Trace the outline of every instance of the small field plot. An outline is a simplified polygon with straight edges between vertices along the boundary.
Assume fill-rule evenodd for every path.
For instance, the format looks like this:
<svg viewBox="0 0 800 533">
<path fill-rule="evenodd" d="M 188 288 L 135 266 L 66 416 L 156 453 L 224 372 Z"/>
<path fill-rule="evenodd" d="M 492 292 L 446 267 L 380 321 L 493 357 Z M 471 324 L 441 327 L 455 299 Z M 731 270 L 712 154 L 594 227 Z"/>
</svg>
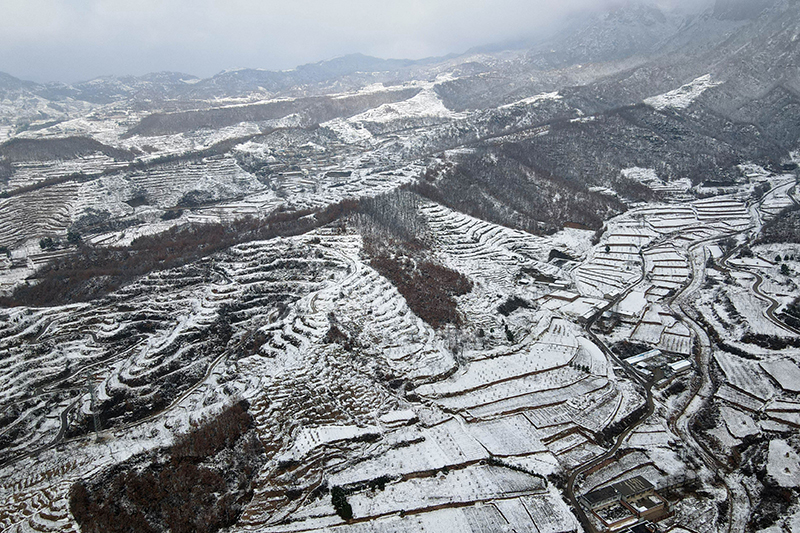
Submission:
<svg viewBox="0 0 800 533">
<path fill-rule="evenodd" d="M 571 417 L 566 409 L 564 405 L 556 405 L 537 408 L 525 411 L 525 415 L 538 430 L 540 430 L 540 434 L 545 432 L 541 430 L 548 430 L 553 433 L 557 433 L 562 429 L 558 427 L 571 421 Z"/>
<path fill-rule="evenodd" d="M 324 504 L 320 502 L 316 508 L 302 508 L 303 515 L 293 517 L 294 521 L 284 524 L 258 527 L 257 531 L 267 533 L 284 533 L 301 532 L 326 533 L 330 532 L 355 533 L 414 533 L 418 532 L 447 533 L 454 531 L 469 533 L 478 533 L 492 531 L 510 531 L 511 526 L 504 515 L 500 513 L 494 503 L 477 503 L 473 505 L 453 504 L 453 506 L 440 509 L 420 510 L 406 514 L 394 513 L 361 522 L 345 523 L 333 513 L 333 509 L 330 503 Z M 522 521 L 522 530 L 535 531 L 529 517 L 527 523 Z M 256 530 L 249 526 L 245 531 Z"/>
<path fill-rule="evenodd" d="M 664 328 L 663 324 L 657 324 L 650 322 L 641 321 L 635 328 L 631 338 L 636 341 L 655 345 L 660 344 L 661 336 L 665 328 Z"/>
<path fill-rule="evenodd" d="M 447 409 L 458 410 L 471 409 L 496 403 L 523 396 L 527 396 L 529 401 L 535 401 L 535 398 L 544 398 L 548 400 L 560 396 L 559 390 L 579 383 L 587 377 L 586 373 L 569 367 L 565 367 L 545 372 L 526 375 L 518 378 L 494 384 L 438 399 L 436 400 L 438 404 Z"/>
<path fill-rule="evenodd" d="M 698 241 L 711 238 L 719 235 L 720 231 L 731 231 L 726 227 L 719 228 L 711 225 L 702 225 L 698 227 L 688 228 L 675 236 L 673 242 L 681 248 L 685 248 Z"/>
<path fill-rule="evenodd" d="M 647 222 L 657 233 L 664 234 L 672 233 L 697 224 L 698 222 L 694 212 L 688 210 L 670 207 L 656 210 L 650 215 L 645 214 Z"/>
<path fill-rule="evenodd" d="M 634 329 L 631 339 L 656 346 L 662 343 L 662 338 L 665 332 L 669 330 L 674 334 L 685 333 L 681 328 L 676 326 L 677 320 L 659 304 L 651 304 L 647 307 L 643 316 Z"/>
<path fill-rule="evenodd" d="M 452 533 L 456 531 L 460 533 L 518 532 L 545 533 L 573 533 L 580 526 L 556 491 L 552 487 L 540 494 L 481 502 L 470 505 L 459 504 L 441 509 L 421 510 L 405 513 L 402 517 L 397 513 L 359 523 L 343 524 L 338 517 L 331 517 L 301 521 L 284 525 L 269 526 L 258 530 L 270 533 L 287 533 L 295 531 L 321 532 L 338 531 L 353 533 Z"/>
<path fill-rule="evenodd" d="M 648 302 L 644 292 L 637 290 L 630 292 L 623 300 L 618 303 L 614 309 L 618 313 L 626 320 L 634 320 L 640 318 Z"/>
<path fill-rule="evenodd" d="M 582 295 L 599 298 L 618 294 L 641 275 L 641 259 L 639 253 L 642 247 L 651 241 L 655 234 L 642 223 L 629 219 L 630 215 L 626 214 L 613 221 L 598 245 L 594 247 L 588 259 L 573 271 L 576 287 Z"/>
<path fill-rule="evenodd" d="M 606 375 L 608 370 L 608 359 L 599 347 L 590 340 L 584 337 L 579 337 L 578 340 L 581 347 L 573 362 L 574 366 L 581 366 L 586 367 L 591 374 L 598 375 Z"/>
<path fill-rule="evenodd" d="M 731 386 L 764 402 L 775 396 L 776 390 L 765 373 L 761 369 L 757 362 L 746 360 L 737 356 L 718 350 L 714 354 L 715 359 L 723 370 L 728 382 Z"/>
<path fill-rule="evenodd" d="M 772 428 L 773 431 L 780 431 L 784 432 L 789 431 L 793 428 L 795 429 L 800 428 L 800 412 L 790 411 L 768 411 L 767 413 L 771 420 L 772 421 L 776 421 L 781 425 L 776 428 Z M 763 424 L 767 421 L 762 420 L 762 427 L 767 428 Z"/>
<path fill-rule="evenodd" d="M 615 262 L 612 266 L 593 261 L 582 265 L 574 271 L 576 286 L 583 295 L 598 298 L 603 298 L 609 295 L 615 295 L 621 293 L 627 285 L 635 280 L 639 271 L 621 261 Z"/>
<path fill-rule="evenodd" d="M 775 264 L 757 256 L 753 257 L 744 257 L 729 259 L 727 263 L 737 268 L 760 269 L 771 268 Z"/>
<path fill-rule="evenodd" d="M 684 323 L 676 321 L 673 325 L 665 329 L 661 337 L 661 341 L 658 346 L 661 350 L 686 356 L 690 356 L 692 349 L 692 343 L 691 330 Z"/>
<path fill-rule="evenodd" d="M 787 359 L 780 359 L 772 361 L 764 361 L 760 362 L 761 367 L 786 391 L 795 393 L 800 392 L 800 369 L 794 361 Z"/>
<path fill-rule="evenodd" d="M 578 530 L 579 525 L 573 514 L 571 513 L 558 492 L 552 487 L 550 487 L 546 496 L 527 496 L 522 498 L 523 504 L 532 518 L 538 532 L 543 533 L 566 533 Z"/>
<path fill-rule="evenodd" d="M 565 367 L 574 356 L 578 349 L 570 347 L 538 343 L 521 353 L 502 356 L 491 359 L 485 359 L 472 362 L 464 374 L 457 374 L 449 380 L 433 384 L 420 386 L 416 390 L 418 394 L 432 398 L 462 394 L 485 389 L 493 385 L 500 384 L 530 376 L 537 382 L 559 382 L 557 378 L 546 378 L 547 371 Z M 545 374 L 537 379 L 533 376 L 541 373 Z"/>
<path fill-rule="evenodd" d="M 749 394 L 743 392 L 727 383 L 723 383 L 715 393 L 715 397 L 723 400 L 740 409 L 754 413 L 760 412 L 764 408 L 765 402 L 756 398 Z"/>
<path fill-rule="evenodd" d="M 750 214 L 746 207 L 743 203 L 728 196 L 718 196 L 710 198 L 696 201 L 692 204 L 696 211 L 698 220 L 702 221 L 706 223 L 713 222 L 720 222 L 732 228 L 740 228 L 748 226 L 751 221 Z"/>
<path fill-rule="evenodd" d="M 582 297 L 572 302 L 568 303 L 560 308 L 560 311 L 566 315 L 579 320 L 587 320 L 605 306 L 609 302 L 605 300 L 597 298 Z"/>
<path fill-rule="evenodd" d="M 674 436 L 664 425 L 660 424 L 647 424 L 641 426 L 632 432 L 627 442 L 629 446 L 636 447 L 647 448 L 653 446 L 664 446 L 668 445 L 669 441 L 674 440 Z"/>
<path fill-rule="evenodd" d="M 654 288 L 649 292 L 654 293 L 654 289 L 661 289 L 660 295 L 664 295 L 680 287 L 685 284 L 690 273 L 688 262 L 684 254 L 676 248 L 665 246 L 661 246 L 644 252 L 646 276 Z"/>
<path fill-rule="evenodd" d="M 365 517 L 394 512 L 419 510 L 446 505 L 483 501 L 499 498 L 515 497 L 544 491 L 545 484 L 542 478 L 505 468 L 485 465 L 475 465 L 456 469 L 426 477 L 419 477 L 388 484 L 383 490 L 372 493 L 361 492 L 347 497 L 353 508 L 354 516 Z"/>
<path fill-rule="evenodd" d="M 605 485 L 617 482 L 621 479 L 628 477 L 633 477 L 632 472 L 642 468 L 653 464 L 651 460 L 643 451 L 637 450 L 629 450 L 624 453 L 620 453 L 618 458 L 609 460 L 589 470 L 586 475 L 584 480 L 580 485 L 580 492 L 587 493 Z"/>
<path fill-rule="evenodd" d="M 720 412 L 731 435 L 738 439 L 742 439 L 746 437 L 760 433 L 760 429 L 753 419 L 751 415 L 741 410 L 723 405 L 720 408 Z"/>
<path fill-rule="evenodd" d="M 649 249 L 643 253 L 646 261 L 646 266 L 651 268 L 658 265 L 669 267 L 688 267 L 688 263 L 685 255 L 675 248 L 670 246 L 660 246 Z"/>
<path fill-rule="evenodd" d="M 520 414 L 494 420 L 470 424 L 466 426 L 467 431 L 489 451 L 495 457 L 521 456 L 539 453 L 547 449 L 540 441 L 537 430 L 528 419 Z"/>
<path fill-rule="evenodd" d="M 767 404 L 765 411 L 767 415 L 773 419 L 788 423 L 794 425 L 800 425 L 800 403 L 775 400 Z"/>
<path fill-rule="evenodd" d="M 772 182 L 774 186 L 772 193 L 764 196 L 761 203 L 760 210 L 766 217 L 771 218 L 775 217 L 785 208 L 793 204 L 793 202 L 788 193 L 793 188 L 796 183 L 796 178 L 793 176 L 780 179 L 778 183 Z"/>
<path fill-rule="evenodd" d="M 621 223 L 613 227 L 607 232 L 604 242 L 607 242 L 610 246 L 621 245 L 633 247 L 636 250 L 632 253 L 638 254 L 638 250 L 650 243 L 657 234 L 645 226 L 635 221 L 624 221 L 628 223 Z"/>
<path fill-rule="evenodd" d="M 364 482 L 384 476 L 406 475 L 422 472 L 428 472 L 451 466 L 474 462 L 488 458 L 489 454 L 478 441 L 467 432 L 459 421 L 453 419 L 433 427 L 420 430 L 417 438 L 412 444 L 389 450 L 380 456 L 367 459 L 332 475 L 329 480 L 331 485 L 346 485 Z"/>
<path fill-rule="evenodd" d="M 280 460 L 299 460 L 316 447 L 339 441 L 356 439 L 369 435 L 377 435 L 380 430 L 376 427 L 364 427 L 341 425 L 343 426 L 325 426 L 310 428 L 303 428 L 296 437 L 292 447 Z"/>
<path fill-rule="evenodd" d="M 573 398 L 567 401 L 565 406 L 570 415 L 572 421 L 579 426 L 593 432 L 597 432 L 603 429 L 612 422 L 622 401 L 622 396 L 612 382 L 609 382 L 606 387 L 597 390 L 585 396 Z"/>
<path fill-rule="evenodd" d="M 786 336 L 786 331 L 775 324 L 766 317 L 764 312 L 767 306 L 767 304 L 756 296 L 749 287 L 750 283 L 750 278 L 745 282 L 748 288 L 733 286 L 729 286 L 725 288 L 725 293 L 731 302 L 735 310 L 744 320 L 749 331 L 755 334 L 782 336 Z"/>
<path fill-rule="evenodd" d="M 572 448 L 557 456 L 559 462 L 564 468 L 568 470 L 585 463 L 603 454 L 606 449 L 588 440 Z"/>
<path fill-rule="evenodd" d="M 605 377 L 593 377 L 583 379 L 565 386 L 563 383 L 557 388 L 515 396 L 475 405 L 467 409 L 468 414 L 475 418 L 487 418 L 515 413 L 529 409 L 560 404 L 577 395 L 585 395 L 604 387 L 608 381 Z"/>
<path fill-rule="evenodd" d="M 795 449 L 788 442 L 781 439 L 775 439 L 770 442 L 769 449 L 767 469 L 767 474 L 782 487 L 796 487 L 800 486 L 800 457 Z"/>
</svg>

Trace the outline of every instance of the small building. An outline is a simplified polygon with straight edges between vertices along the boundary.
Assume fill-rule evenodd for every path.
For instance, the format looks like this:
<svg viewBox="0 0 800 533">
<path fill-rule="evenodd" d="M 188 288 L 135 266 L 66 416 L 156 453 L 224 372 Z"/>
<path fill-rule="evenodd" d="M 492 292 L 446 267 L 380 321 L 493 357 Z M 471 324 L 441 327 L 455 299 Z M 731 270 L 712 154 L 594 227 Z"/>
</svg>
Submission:
<svg viewBox="0 0 800 533">
<path fill-rule="evenodd" d="M 576 293 L 571 292 L 564 290 L 559 290 L 550 294 L 549 297 L 553 299 L 561 300 L 567 302 L 573 302 L 578 299 L 580 295 Z"/>
<path fill-rule="evenodd" d="M 620 492 L 623 504 L 634 512 L 639 518 L 653 520 L 658 520 L 664 516 L 666 509 L 666 502 L 656 493 L 653 485 L 646 479 L 641 476 L 637 476 L 615 484 L 615 488 Z"/>
<path fill-rule="evenodd" d="M 608 486 L 593 491 L 582 496 L 581 501 L 585 506 L 594 511 L 616 504 L 620 499 L 620 495 L 614 486 Z"/>
<path fill-rule="evenodd" d="M 620 532 L 621 533 L 654 533 L 657 531 L 655 527 L 652 523 L 645 521 L 646 522 L 641 522 Z"/>
<path fill-rule="evenodd" d="M 28 258 L 26 251 L 22 250 L 13 250 L 10 256 L 11 264 L 11 268 L 25 268 L 29 267 Z"/>
<path fill-rule="evenodd" d="M 658 520 L 664 516 L 666 511 L 666 503 L 658 494 L 654 493 L 653 494 L 625 503 L 639 518 L 650 520 Z"/>
<path fill-rule="evenodd" d="M 580 499 L 581 504 L 588 508 L 604 527 L 606 531 L 615 531 L 643 520 L 655 521 L 665 517 L 667 510 L 666 501 L 658 495 L 653 484 L 641 476 L 636 476 L 595 490 L 583 495 Z"/>
<path fill-rule="evenodd" d="M 617 503 L 617 504 L 593 512 L 594 516 L 598 518 L 606 531 L 617 531 L 631 525 L 636 524 L 639 520 L 635 514 L 626 506 Z"/>
<path fill-rule="evenodd" d="M 676 374 L 681 373 L 688 370 L 692 367 L 692 361 L 686 359 L 678 361 L 669 364 L 670 369 Z"/>
<path fill-rule="evenodd" d="M 624 360 L 627 363 L 631 365 L 635 365 L 638 363 L 646 361 L 662 354 L 661 350 L 657 349 L 653 349 L 637 355 L 629 357 Z"/>
<path fill-rule="evenodd" d="M 654 493 L 654 486 L 648 480 L 641 476 L 635 476 L 635 477 L 616 483 L 612 486 L 620 493 L 622 499 L 625 501 L 629 501 L 648 496 Z"/>
</svg>

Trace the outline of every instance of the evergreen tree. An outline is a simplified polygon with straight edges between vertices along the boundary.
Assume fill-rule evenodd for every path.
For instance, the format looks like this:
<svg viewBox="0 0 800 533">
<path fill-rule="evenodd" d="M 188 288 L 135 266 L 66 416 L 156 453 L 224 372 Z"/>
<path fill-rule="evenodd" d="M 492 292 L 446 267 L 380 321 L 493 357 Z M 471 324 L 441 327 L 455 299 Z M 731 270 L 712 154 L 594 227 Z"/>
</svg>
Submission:
<svg viewBox="0 0 800 533">
<path fill-rule="evenodd" d="M 353 513 L 351 505 L 347 501 L 344 489 L 338 486 L 334 486 L 331 491 L 332 504 L 337 514 L 343 519 L 347 521 L 353 518 Z"/>
</svg>

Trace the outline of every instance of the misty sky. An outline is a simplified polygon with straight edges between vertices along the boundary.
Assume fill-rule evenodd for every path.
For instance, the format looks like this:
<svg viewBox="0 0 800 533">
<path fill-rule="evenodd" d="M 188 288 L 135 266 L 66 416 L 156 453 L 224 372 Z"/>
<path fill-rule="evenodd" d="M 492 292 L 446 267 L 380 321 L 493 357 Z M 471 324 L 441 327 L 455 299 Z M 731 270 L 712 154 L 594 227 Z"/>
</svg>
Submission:
<svg viewBox="0 0 800 533">
<path fill-rule="evenodd" d="M 207 77 L 227 68 L 245 67 L 278 70 L 356 52 L 387 58 L 418 58 L 462 52 L 474 46 L 534 36 L 570 13 L 606 7 L 626 0 L 193 0 L 0 0 L 0 71 L 30 80 L 75 82 L 109 74 L 122 75 L 171 70 Z M 658 0 L 663 3 L 682 0 Z"/>
</svg>

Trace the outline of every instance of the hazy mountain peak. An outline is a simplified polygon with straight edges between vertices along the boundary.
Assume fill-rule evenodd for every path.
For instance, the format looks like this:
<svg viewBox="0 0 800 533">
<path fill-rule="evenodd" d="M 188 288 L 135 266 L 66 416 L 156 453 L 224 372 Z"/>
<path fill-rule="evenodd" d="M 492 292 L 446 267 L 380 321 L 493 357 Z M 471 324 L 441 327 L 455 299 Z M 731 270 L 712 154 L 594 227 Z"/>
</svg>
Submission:
<svg viewBox="0 0 800 533">
<path fill-rule="evenodd" d="M 763 12 L 767 8 L 777 3 L 777 0 L 716 0 L 713 12 L 715 17 L 721 20 L 746 20 L 755 18 Z"/>
<path fill-rule="evenodd" d="M 28 87 L 34 85 L 33 82 L 24 81 L 9 74 L 0 71 L 0 89 L 10 90 L 19 89 L 24 87 Z"/>
</svg>

